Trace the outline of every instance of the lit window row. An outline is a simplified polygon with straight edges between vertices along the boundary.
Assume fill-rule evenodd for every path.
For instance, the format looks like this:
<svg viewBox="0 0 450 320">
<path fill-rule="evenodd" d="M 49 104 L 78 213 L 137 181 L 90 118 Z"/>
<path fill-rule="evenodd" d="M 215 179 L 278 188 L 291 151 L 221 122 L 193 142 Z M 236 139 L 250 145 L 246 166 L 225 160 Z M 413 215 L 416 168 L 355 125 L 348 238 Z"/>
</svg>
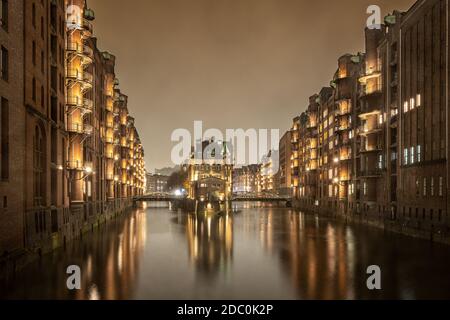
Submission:
<svg viewBox="0 0 450 320">
<path fill-rule="evenodd" d="M 405 148 L 404 151 L 404 155 L 403 164 L 406 165 L 411 165 L 413 164 L 422 162 L 422 149 L 421 145 L 419 145 L 415 147 Z"/>
<path fill-rule="evenodd" d="M 429 190 L 428 187 L 428 178 L 424 176 L 422 185 L 423 189 L 423 196 L 425 197 L 429 195 L 431 196 L 435 196 L 436 195 L 440 197 L 443 197 L 444 193 L 444 181 L 443 177 L 439 177 L 438 180 L 438 188 L 439 189 L 435 190 L 435 178 L 431 177 L 429 181 Z M 416 182 L 416 190 L 419 191 L 419 179 L 417 179 Z M 419 195 L 419 192 L 417 192 L 417 195 Z M 437 190 L 437 195 L 436 193 Z"/>
<path fill-rule="evenodd" d="M 413 110 L 418 107 L 422 106 L 421 95 L 419 94 L 418 93 L 414 99 L 414 97 L 409 100 L 410 101 L 405 101 L 404 104 L 403 109 L 404 113 L 406 113 Z"/>
</svg>

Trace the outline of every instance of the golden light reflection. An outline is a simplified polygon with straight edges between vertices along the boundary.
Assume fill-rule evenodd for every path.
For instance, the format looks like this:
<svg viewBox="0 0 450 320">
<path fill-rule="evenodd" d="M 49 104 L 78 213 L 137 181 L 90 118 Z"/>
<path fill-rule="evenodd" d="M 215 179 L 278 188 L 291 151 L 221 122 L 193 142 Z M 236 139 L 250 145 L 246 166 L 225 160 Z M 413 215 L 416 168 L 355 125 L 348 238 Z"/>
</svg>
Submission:
<svg viewBox="0 0 450 320">
<path fill-rule="evenodd" d="M 185 216 L 186 222 L 185 228 L 188 246 L 188 251 L 190 260 L 195 266 L 197 271 L 207 276 L 218 274 L 220 270 L 226 270 L 231 263 L 233 252 L 233 217 L 227 214 L 223 216 L 203 214 L 199 215 L 192 214 Z"/>
</svg>

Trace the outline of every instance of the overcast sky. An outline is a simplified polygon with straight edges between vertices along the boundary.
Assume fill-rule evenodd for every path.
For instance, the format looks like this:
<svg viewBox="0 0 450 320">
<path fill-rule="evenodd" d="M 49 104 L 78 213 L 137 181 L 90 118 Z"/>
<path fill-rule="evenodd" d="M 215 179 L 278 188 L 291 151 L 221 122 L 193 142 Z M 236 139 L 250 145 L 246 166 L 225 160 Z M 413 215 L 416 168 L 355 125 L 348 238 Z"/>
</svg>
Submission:
<svg viewBox="0 0 450 320">
<path fill-rule="evenodd" d="M 280 128 L 282 134 L 290 127 L 292 119 L 303 111 L 310 96 L 328 84 L 337 68 L 337 59 L 341 54 L 363 52 L 363 32 L 367 18 L 366 9 L 371 4 L 379 5 L 385 15 L 395 9 L 406 10 L 416 1 L 406 0 L 221 0 L 88 0 L 88 4 L 95 12 L 94 33 L 99 39 L 98 44 L 101 50 L 106 50 L 117 56 L 116 72 L 122 92 L 129 96 L 129 110 L 136 118 L 136 125 L 145 148 L 147 169 L 151 170 L 172 165 L 170 156 L 173 145 L 170 140 L 172 130 L 179 128 L 193 129 L 193 120 L 203 120 L 205 128 L 257 128 Z"/>
</svg>

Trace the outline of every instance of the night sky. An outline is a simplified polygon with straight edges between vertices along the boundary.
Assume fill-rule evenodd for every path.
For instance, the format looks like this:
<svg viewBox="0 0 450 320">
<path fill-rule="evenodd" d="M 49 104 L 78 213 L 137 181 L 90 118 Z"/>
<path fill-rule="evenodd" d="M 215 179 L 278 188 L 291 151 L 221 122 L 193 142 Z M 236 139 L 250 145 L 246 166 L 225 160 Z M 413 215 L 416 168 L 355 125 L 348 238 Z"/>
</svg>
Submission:
<svg viewBox="0 0 450 320">
<path fill-rule="evenodd" d="M 395 9 L 406 10 L 416 1 L 405 0 L 234 0 L 88 0 L 88 5 L 97 13 L 93 31 L 99 39 L 99 47 L 116 55 L 117 61 L 116 72 L 122 92 L 129 96 L 129 110 L 136 118 L 136 124 L 145 149 L 148 170 L 172 165 L 170 155 L 173 144 L 170 139 L 173 130 L 179 128 L 193 129 L 193 120 L 203 120 L 205 128 L 257 128 L 280 128 L 282 134 L 290 127 L 292 119 L 305 109 L 309 97 L 328 84 L 337 68 L 337 59 L 341 54 L 363 51 L 363 32 L 367 18 L 366 9 L 370 4 L 380 5 L 384 15 Z"/>
</svg>

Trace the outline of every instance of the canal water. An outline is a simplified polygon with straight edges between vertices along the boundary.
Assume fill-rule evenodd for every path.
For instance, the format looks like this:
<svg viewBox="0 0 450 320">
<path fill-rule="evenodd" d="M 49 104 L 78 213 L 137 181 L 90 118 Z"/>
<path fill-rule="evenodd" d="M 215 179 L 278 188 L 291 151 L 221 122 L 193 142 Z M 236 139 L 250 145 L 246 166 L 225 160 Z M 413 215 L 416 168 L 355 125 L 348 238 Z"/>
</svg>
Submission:
<svg viewBox="0 0 450 320">
<path fill-rule="evenodd" d="M 242 203 L 235 207 L 235 212 L 221 216 L 210 216 L 171 212 L 166 206 L 143 207 L 110 222 L 63 249 L 58 250 L 29 265 L 15 277 L 2 284 L 0 298 L 55 299 L 415 299 L 450 298 L 450 247 L 383 231 L 375 228 L 324 219 L 287 209 L 268 207 L 259 207 L 249 203 Z M 379 265 L 382 273 L 382 291 L 369 291 L 366 285 L 367 277 L 366 270 L 369 265 Z M 81 269 L 81 290 L 69 291 L 66 286 L 68 265 L 78 265 Z"/>
</svg>

